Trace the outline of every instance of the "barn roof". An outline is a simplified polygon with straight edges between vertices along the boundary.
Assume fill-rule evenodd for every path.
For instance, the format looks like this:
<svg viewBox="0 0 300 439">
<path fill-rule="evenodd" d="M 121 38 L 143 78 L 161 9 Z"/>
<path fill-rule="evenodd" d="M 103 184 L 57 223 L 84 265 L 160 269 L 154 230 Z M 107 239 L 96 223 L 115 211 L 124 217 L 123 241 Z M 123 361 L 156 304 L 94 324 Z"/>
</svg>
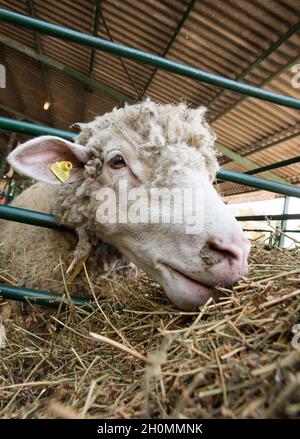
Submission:
<svg viewBox="0 0 300 439">
<path fill-rule="evenodd" d="M 66 130 L 76 121 L 90 120 L 95 116 L 109 111 L 126 97 L 136 101 L 146 95 L 161 102 L 177 102 L 184 99 L 193 106 L 204 105 L 208 107 L 208 118 L 216 133 L 218 146 L 224 155 L 221 160 L 222 166 L 241 172 L 300 155 L 300 119 L 298 110 L 247 97 L 146 65 L 22 28 L 0 22 L 0 62 L 6 66 L 7 87 L 0 90 L 0 115 L 44 124 Z M 300 99 L 300 77 L 297 84 L 295 66 L 300 63 L 300 0 L 162 0 L 105 0 L 99 1 L 43 0 L 0 0 L 0 7 L 27 15 L 149 52 L 217 74 Z M 300 185 L 300 162 L 259 175 L 283 180 Z M 225 196 L 254 190 L 234 183 L 224 182 L 219 187 Z M 9 133 L 0 133 L 0 154 L 5 152 Z M 33 53 L 49 57 L 46 64 L 34 58 Z M 48 111 L 42 109 L 46 100 L 52 103 Z M 83 83 L 82 74 L 87 78 Z"/>
</svg>

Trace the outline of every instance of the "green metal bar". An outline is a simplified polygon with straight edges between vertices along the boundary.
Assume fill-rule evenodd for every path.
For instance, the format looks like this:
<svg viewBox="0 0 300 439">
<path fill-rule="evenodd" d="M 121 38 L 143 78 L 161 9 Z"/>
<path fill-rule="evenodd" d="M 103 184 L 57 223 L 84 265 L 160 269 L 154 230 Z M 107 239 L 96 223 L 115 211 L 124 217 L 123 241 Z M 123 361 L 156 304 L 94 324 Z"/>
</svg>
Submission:
<svg viewBox="0 0 300 439">
<path fill-rule="evenodd" d="M 182 64 L 151 54 L 142 51 L 89 35 L 70 29 L 32 18 L 6 10 L 0 9 L 0 20 L 36 31 L 42 32 L 57 38 L 61 38 L 75 43 L 94 48 L 120 56 L 131 59 L 169 71 L 173 73 L 185 76 L 210 84 L 221 87 L 249 96 L 265 100 L 281 105 L 293 108 L 300 109 L 300 100 L 294 98 L 258 88 L 245 83 L 239 82 L 186 65 Z"/>
<path fill-rule="evenodd" d="M 27 122 L 14 120 L 9 118 L 4 117 L 0 117 L 0 129 L 15 132 L 26 134 L 34 136 L 45 135 L 52 135 L 65 138 L 66 139 L 72 141 L 77 134 L 71 132 L 49 127 L 42 125 L 38 125 Z"/>
<path fill-rule="evenodd" d="M 299 63 L 300 61 L 300 57 L 296 56 L 293 60 L 285 65 L 279 70 L 270 75 L 268 78 L 259 83 L 259 87 L 263 87 L 268 84 L 272 82 L 275 78 L 279 76 L 290 68 L 294 65 Z M 210 122 L 212 123 L 216 123 L 219 119 L 223 117 L 230 112 L 244 101 L 248 96 L 241 96 L 237 100 L 227 107 L 213 118 Z"/>
<path fill-rule="evenodd" d="M 295 33 L 300 29 L 300 21 L 297 21 L 293 26 L 288 29 L 288 31 L 272 44 L 267 50 L 262 53 L 242 72 L 236 77 L 236 80 L 240 80 L 244 78 L 247 74 L 251 72 L 263 61 L 268 57 L 276 50 Z M 215 96 L 206 104 L 209 109 L 212 106 L 214 102 L 226 93 L 226 90 L 222 90 Z"/>
<path fill-rule="evenodd" d="M 7 162 L 6 163 L 6 158 L 13 148 L 16 139 L 16 135 L 15 133 L 11 133 L 10 138 L 8 143 L 7 148 L 1 161 L 0 162 L 0 180 L 2 179 L 4 174 Z"/>
<path fill-rule="evenodd" d="M 59 223 L 56 217 L 52 215 L 34 211 L 24 209 L 10 206 L 6 205 L 0 205 L 0 219 L 19 222 L 23 223 L 47 228 L 54 228 L 54 229 L 63 227 Z"/>
<path fill-rule="evenodd" d="M 246 172 L 247 174 L 251 175 L 250 173 L 253 168 L 257 168 L 258 164 L 249 159 L 224 146 L 218 143 L 215 143 L 215 145 L 220 152 L 225 156 L 229 158 L 235 162 L 240 164 L 246 169 L 250 169 L 250 171 Z M 285 184 L 286 182 L 284 179 L 278 176 L 272 172 L 266 172 L 265 176 L 270 178 L 274 180 Z"/>
<path fill-rule="evenodd" d="M 274 229 L 253 229 L 243 228 L 243 231 L 250 232 L 266 232 L 273 233 L 274 231 Z M 278 230 L 278 231 L 286 233 L 300 233 L 300 229 L 296 229 L 292 230 Z"/>
<path fill-rule="evenodd" d="M 161 56 L 165 58 L 170 50 L 178 34 L 182 28 L 195 4 L 196 0 L 191 0 L 183 14 L 171 38 Z M 156 68 L 152 73 L 145 86 L 143 91 L 142 96 L 144 96 L 153 80 L 155 75 L 156 75 L 158 69 Z"/>
<path fill-rule="evenodd" d="M 41 227 L 59 229 L 59 228 L 63 230 L 64 226 L 60 225 L 57 219 L 54 215 L 46 214 L 38 212 L 14 207 L 6 205 L 0 205 L 0 219 L 18 222 Z M 271 214 L 269 215 L 254 215 L 238 216 L 235 218 L 239 221 L 263 221 L 267 218 L 271 220 L 300 220 L 300 214 L 283 214 L 275 215 Z"/>
<path fill-rule="evenodd" d="M 87 76 L 76 70 L 72 68 L 67 66 L 60 62 L 50 57 L 43 54 L 39 53 L 31 48 L 9 37 L 0 34 L 0 43 L 12 48 L 32 58 L 56 69 L 93 89 L 97 90 L 110 97 L 118 101 L 125 102 L 134 102 L 133 98 L 129 97 L 122 93 L 107 85 Z"/>
<path fill-rule="evenodd" d="M 300 156 L 296 156 L 298 157 L 295 157 L 268 165 L 254 169 L 250 170 L 246 172 L 245 173 L 249 175 L 252 175 L 268 171 L 268 170 L 280 168 L 294 164 L 300 162 Z"/>
<path fill-rule="evenodd" d="M 218 179 L 246 185 L 265 190 L 295 197 L 300 197 L 300 188 L 291 185 L 251 176 L 224 168 L 221 168 L 217 175 Z M 13 120 L 8 118 L 0 117 L 0 129 L 5 129 L 10 131 L 19 132 L 36 136 L 37 135 L 53 135 L 65 138 L 72 141 L 77 134 L 44 126 L 31 124 L 26 122 Z"/>
<path fill-rule="evenodd" d="M 272 141 L 272 138 L 277 137 L 279 133 L 276 133 L 270 137 L 262 139 L 261 141 L 251 146 L 246 149 L 246 153 L 240 157 L 245 158 L 253 154 L 258 151 L 260 151 L 259 152 L 268 150 L 273 147 L 279 144 L 286 142 L 295 138 L 296 137 L 300 136 L 300 132 L 299 131 L 297 132 L 289 135 L 283 138 L 275 140 Z M 265 142 L 270 140 L 271 143 L 267 143 L 266 145 L 262 146 L 261 147 L 260 142 Z M 231 160 L 227 161 L 223 163 L 227 163 L 227 164 L 231 162 Z M 281 132 L 280 132 L 281 135 L 283 133 Z M 286 131 L 288 130 L 284 130 L 282 131 Z"/>
<path fill-rule="evenodd" d="M 36 124 L 44 125 L 41 121 L 34 118 L 25 113 L 24 113 L 13 108 L 0 102 L 0 109 L 4 110 L 4 111 L 14 115 L 18 117 L 17 118 L 29 121 L 30 122 L 32 122 Z"/>
<path fill-rule="evenodd" d="M 239 221 L 266 221 L 267 219 L 272 220 L 299 220 L 300 218 L 300 214 L 281 214 L 275 215 L 272 214 L 268 215 L 258 215 L 242 216 L 238 216 L 235 218 Z"/>
<path fill-rule="evenodd" d="M 64 229 L 64 226 L 60 225 L 57 219 L 54 215 L 46 214 L 29 210 L 14 207 L 6 205 L 0 205 L 0 219 L 8 220 L 27 224 L 37 226 L 48 228 L 60 229 Z M 239 221 L 263 221 L 267 218 L 271 220 L 300 220 L 300 214 L 285 214 L 275 215 L 271 214 L 269 215 L 261 215 L 239 216 L 235 217 Z"/>
<path fill-rule="evenodd" d="M 95 306 L 91 300 L 89 299 L 76 296 L 71 296 L 71 302 L 65 295 L 43 291 L 36 290 L 13 286 L 0 283 L 0 295 L 5 299 L 13 300 L 18 301 L 24 301 L 24 302 L 28 300 L 36 304 L 57 307 L 62 304 L 67 305 L 73 304 L 76 306 L 93 307 Z"/>
<path fill-rule="evenodd" d="M 300 198 L 300 188 L 291 185 L 257 177 L 249 176 L 249 175 L 230 170 L 226 168 L 221 168 L 218 173 L 217 176 L 218 179 L 240 184 L 277 193 L 294 197 Z"/>
</svg>

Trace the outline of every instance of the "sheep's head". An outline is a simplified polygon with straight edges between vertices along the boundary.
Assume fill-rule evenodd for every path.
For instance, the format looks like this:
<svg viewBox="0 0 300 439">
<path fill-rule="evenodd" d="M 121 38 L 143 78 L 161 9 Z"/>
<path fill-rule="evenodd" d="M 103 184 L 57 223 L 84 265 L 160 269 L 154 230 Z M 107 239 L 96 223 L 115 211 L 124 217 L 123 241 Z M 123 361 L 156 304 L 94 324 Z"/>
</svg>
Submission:
<svg viewBox="0 0 300 439">
<path fill-rule="evenodd" d="M 169 298 L 181 309 L 195 309 L 210 297 L 217 297 L 216 285 L 230 285 L 247 272 L 248 242 L 244 237 L 240 226 L 218 195 L 213 186 L 213 181 L 218 167 L 215 150 L 213 145 L 215 138 L 204 119 L 205 108 L 191 109 L 182 103 L 178 105 L 161 105 L 148 100 L 141 103 L 114 110 L 85 124 L 78 124 L 82 131 L 73 143 L 53 136 L 43 136 L 20 145 L 10 154 L 8 161 L 19 172 L 35 179 L 62 186 L 60 193 L 66 198 L 60 207 L 62 222 L 76 229 L 81 240 L 99 239 L 118 248 L 122 253 L 161 284 Z M 51 167 L 60 162 L 70 162 L 72 166 L 63 184 Z"/>
</svg>

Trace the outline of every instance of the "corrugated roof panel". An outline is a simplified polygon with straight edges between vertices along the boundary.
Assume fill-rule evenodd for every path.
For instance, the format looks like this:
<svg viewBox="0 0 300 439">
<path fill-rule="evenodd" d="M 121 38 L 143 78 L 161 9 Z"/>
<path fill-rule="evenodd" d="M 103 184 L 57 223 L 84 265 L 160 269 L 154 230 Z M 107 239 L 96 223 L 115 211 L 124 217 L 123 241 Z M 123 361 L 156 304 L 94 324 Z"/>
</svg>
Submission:
<svg viewBox="0 0 300 439">
<path fill-rule="evenodd" d="M 34 48 L 33 32 L 24 28 L 11 25 L 1 22 L 0 25 L 1 34 L 12 38 L 22 43 Z M 28 7 L 25 1 L 13 0 L 8 1 L 0 0 L 0 7 L 4 9 L 11 10 L 18 13 L 25 15 L 29 15 Z"/>
<path fill-rule="evenodd" d="M 51 124 L 50 119 L 42 107 L 47 97 L 42 77 L 40 73 L 40 66 L 36 61 L 9 48 L 5 48 L 5 58 L 12 72 L 17 87 L 20 93 L 25 107 L 24 110 L 28 115 L 37 119 L 46 124 Z M 23 110 L 19 103 L 18 108 L 22 113 Z M 8 105 L 14 107 L 13 103 L 7 102 Z M 12 94 L 16 96 L 15 92 L 12 89 Z"/>
<path fill-rule="evenodd" d="M 94 6 L 92 2 L 79 2 L 63 1 L 59 2 L 52 0 L 45 2 L 41 0 L 34 0 L 36 18 L 60 25 L 76 29 L 88 34 L 92 34 L 93 30 L 94 10 Z M 87 74 L 90 60 L 90 49 L 64 40 L 54 38 L 46 35 L 41 35 L 41 42 L 43 53 L 60 61 L 78 70 L 82 73 Z"/>
<path fill-rule="evenodd" d="M 66 76 L 61 72 L 53 68 L 49 68 L 49 80 L 52 92 L 54 103 L 54 108 L 55 120 L 58 127 L 62 129 L 69 130 L 71 125 L 76 122 L 83 120 L 83 105 L 85 89 L 82 84 L 78 83 L 78 81 Z"/>
<path fill-rule="evenodd" d="M 87 117 L 87 121 L 91 121 L 95 117 L 106 113 L 112 111 L 112 109 L 118 104 L 114 100 L 103 95 L 102 93 L 98 92 L 94 92 L 88 95 L 90 96 L 88 97 L 89 101 Z"/>
<path fill-rule="evenodd" d="M 123 2 L 117 10 L 113 1 L 107 1 L 103 2 L 103 14 L 105 21 L 105 25 L 101 22 L 98 34 L 101 38 L 112 39 L 116 42 L 154 53 L 161 54 L 164 50 L 172 36 L 176 27 L 177 23 L 180 19 L 187 5 L 188 1 L 177 0 L 171 3 L 148 0 L 141 2 L 135 0 Z M 137 97 L 132 82 L 123 68 L 119 60 L 109 54 L 105 56 L 97 51 L 94 73 L 94 77 L 99 78 L 102 74 L 109 82 L 109 77 L 113 74 L 113 78 L 109 84 L 110 86 L 113 80 L 120 90 L 130 94 L 130 96 Z M 133 61 L 124 60 L 131 77 L 136 82 L 136 86 L 139 92 L 142 92 L 147 81 L 154 69 L 151 67 L 142 65 Z M 100 61 L 104 58 L 108 61 L 108 67 Z M 108 26 L 109 34 L 106 31 Z"/>
</svg>

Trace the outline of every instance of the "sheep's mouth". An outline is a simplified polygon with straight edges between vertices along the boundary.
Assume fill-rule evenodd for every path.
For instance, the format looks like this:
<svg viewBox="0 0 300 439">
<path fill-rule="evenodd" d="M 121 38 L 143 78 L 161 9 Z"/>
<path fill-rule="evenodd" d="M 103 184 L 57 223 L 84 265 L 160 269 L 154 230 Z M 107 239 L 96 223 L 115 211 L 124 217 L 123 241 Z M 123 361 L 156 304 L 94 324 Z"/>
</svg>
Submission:
<svg viewBox="0 0 300 439">
<path fill-rule="evenodd" d="M 215 288 L 210 285 L 205 284 L 174 268 L 167 264 L 163 264 L 164 268 L 163 270 L 164 274 L 162 284 L 169 299 L 180 308 L 188 310 L 195 309 L 202 305 L 211 297 L 217 301 L 220 294 Z"/>
<path fill-rule="evenodd" d="M 211 288 L 211 285 L 203 283 L 196 279 L 177 269 L 174 268 L 169 265 L 166 265 L 166 266 L 171 273 L 176 277 L 181 276 L 185 278 L 189 281 L 193 282 L 204 287 Z"/>
</svg>

